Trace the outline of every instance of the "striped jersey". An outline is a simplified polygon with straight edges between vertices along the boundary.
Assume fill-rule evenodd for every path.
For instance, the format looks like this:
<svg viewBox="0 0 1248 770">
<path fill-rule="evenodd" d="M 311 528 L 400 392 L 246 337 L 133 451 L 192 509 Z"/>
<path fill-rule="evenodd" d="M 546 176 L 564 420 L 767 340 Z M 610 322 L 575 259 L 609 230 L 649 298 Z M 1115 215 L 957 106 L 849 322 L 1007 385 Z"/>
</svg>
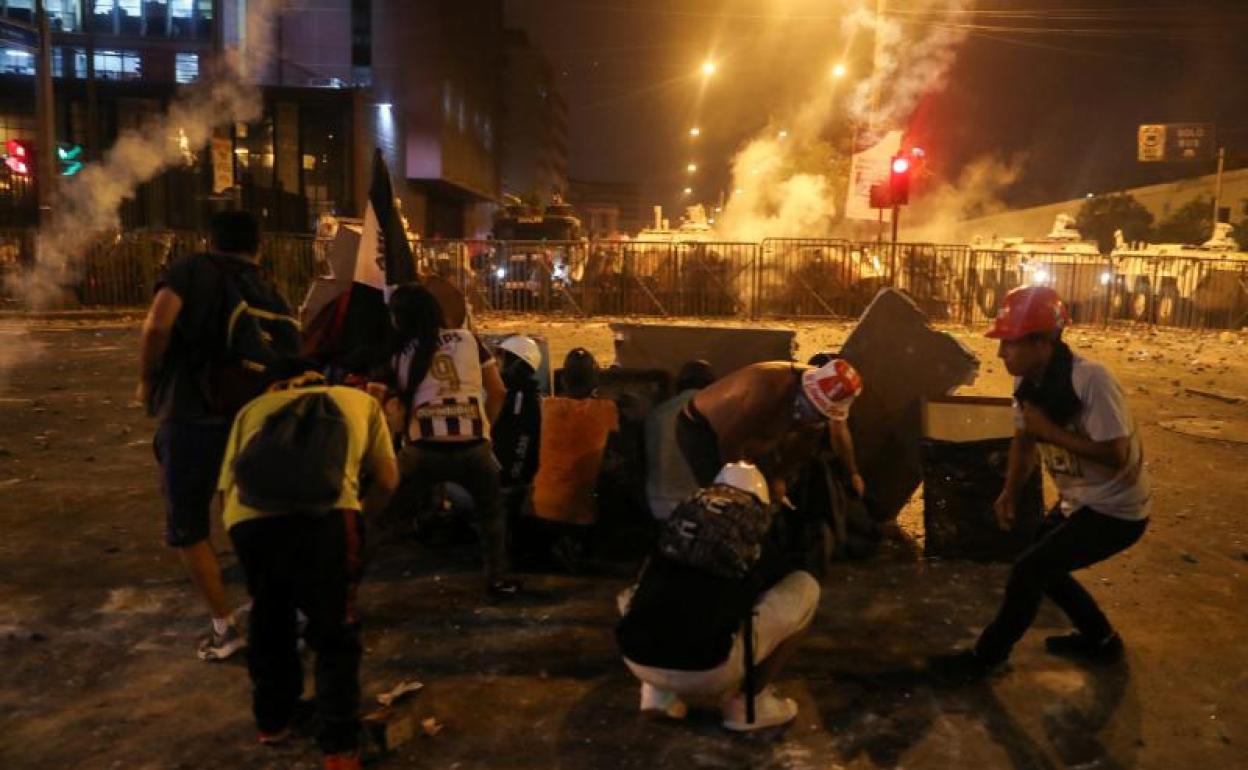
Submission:
<svg viewBox="0 0 1248 770">
<path fill-rule="evenodd" d="M 484 407 L 483 367 L 496 365 L 494 358 L 473 333 L 463 329 L 443 329 L 440 335 L 438 352 L 434 355 L 427 374 L 415 389 L 410 406 L 408 437 L 411 442 L 432 439 L 488 439 L 489 429 Z M 400 393 L 408 390 L 408 374 L 418 343 L 414 339 L 393 361 Z"/>
</svg>

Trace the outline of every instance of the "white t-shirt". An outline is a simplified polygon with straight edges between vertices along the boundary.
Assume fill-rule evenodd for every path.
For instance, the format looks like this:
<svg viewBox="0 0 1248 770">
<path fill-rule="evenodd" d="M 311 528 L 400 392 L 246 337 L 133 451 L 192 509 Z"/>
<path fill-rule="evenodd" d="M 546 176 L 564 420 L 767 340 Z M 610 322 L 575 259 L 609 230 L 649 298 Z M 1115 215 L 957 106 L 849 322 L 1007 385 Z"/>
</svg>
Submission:
<svg viewBox="0 0 1248 770">
<path fill-rule="evenodd" d="M 415 390 L 411 404 L 411 416 L 407 434 L 410 440 L 458 438 L 489 438 L 489 428 L 484 409 L 483 367 L 497 365 L 492 355 L 471 332 L 461 329 L 443 329 L 440 336 L 438 352 L 434 355 L 428 373 Z M 395 358 L 394 364 L 400 390 L 407 390 L 407 374 L 418 342 L 414 341 Z"/>
<path fill-rule="evenodd" d="M 1126 520 L 1140 520 L 1148 517 L 1151 506 L 1151 488 L 1136 424 L 1121 388 L 1110 372 L 1102 365 L 1075 355 L 1072 369 L 1072 385 L 1083 407 L 1072 423 L 1063 427 L 1093 441 L 1102 442 L 1129 436 L 1130 445 L 1127 463 L 1120 471 L 1081 457 L 1057 446 L 1038 441 L 1040 457 L 1058 489 L 1063 511 L 1068 514 L 1082 507 L 1089 507 L 1103 514 Z M 1015 426 L 1022 429 L 1023 421 L 1021 407 L 1015 402 Z M 1022 378 L 1015 378 L 1015 388 L 1020 384 Z"/>
</svg>

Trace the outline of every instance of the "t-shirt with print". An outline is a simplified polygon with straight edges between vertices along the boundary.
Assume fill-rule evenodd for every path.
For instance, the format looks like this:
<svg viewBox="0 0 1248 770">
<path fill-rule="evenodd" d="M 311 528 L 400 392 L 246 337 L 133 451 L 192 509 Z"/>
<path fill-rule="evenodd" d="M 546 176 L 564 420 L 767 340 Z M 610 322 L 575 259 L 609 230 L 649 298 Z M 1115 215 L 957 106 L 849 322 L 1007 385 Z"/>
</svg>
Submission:
<svg viewBox="0 0 1248 770">
<path fill-rule="evenodd" d="M 575 399 L 563 397 L 543 398 L 538 472 L 534 481 L 533 505 L 536 516 L 548 520 L 584 525 L 593 524 L 597 516 L 594 494 L 609 434 L 619 429 L 617 405 L 608 399 Z"/>
<path fill-rule="evenodd" d="M 1068 514 L 1082 507 L 1088 507 L 1103 514 L 1127 520 L 1140 520 L 1148 517 L 1151 506 L 1151 484 L 1144 462 L 1137 426 L 1120 385 L 1103 365 L 1074 355 L 1072 370 L 1072 385 L 1083 406 L 1080 412 L 1065 428 L 1093 441 L 1102 442 L 1124 437 L 1130 438 L 1127 463 L 1120 471 L 1078 456 L 1060 447 L 1043 442 L 1037 442 L 1042 462 L 1051 475 L 1060 495 L 1062 510 Z M 1024 425 L 1021 408 L 1016 400 L 1014 406 L 1015 426 L 1021 429 Z M 1015 388 L 1021 383 L 1021 378 L 1015 378 Z"/>
<path fill-rule="evenodd" d="M 271 514 L 242 504 L 232 470 L 233 461 L 263 425 L 266 418 L 294 399 L 308 394 L 327 393 L 342 412 L 347 426 L 347 453 L 341 494 L 334 508 L 361 511 L 360 476 L 362 471 L 372 471 L 381 463 L 395 458 L 392 441 L 377 400 L 363 391 L 349 387 L 319 385 L 266 392 L 250 402 L 240 410 L 233 423 L 218 481 L 218 490 L 224 494 L 223 519 L 227 529 L 241 522 Z"/>
<path fill-rule="evenodd" d="M 489 427 L 484 408 L 483 368 L 497 365 L 493 356 L 474 334 L 464 329 L 443 329 L 440 333 L 438 351 L 433 357 L 427 374 L 414 390 L 410 403 L 409 440 L 483 439 L 489 437 Z M 413 358 L 419 343 L 414 340 L 392 360 L 400 393 L 409 390 L 408 376 Z"/>
</svg>

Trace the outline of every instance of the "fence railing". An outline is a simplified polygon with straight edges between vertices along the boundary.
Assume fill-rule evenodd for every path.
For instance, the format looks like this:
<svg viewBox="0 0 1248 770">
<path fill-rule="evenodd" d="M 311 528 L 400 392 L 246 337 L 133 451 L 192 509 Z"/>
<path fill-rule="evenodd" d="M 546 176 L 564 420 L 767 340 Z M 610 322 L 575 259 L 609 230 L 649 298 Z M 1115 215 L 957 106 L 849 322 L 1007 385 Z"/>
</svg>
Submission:
<svg viewBox="0 0 1248 770">
<path fill-rule="evenodd" d="M 853 317 L 861 313 L 879 289 L 890 285 L 906 292 L 933 320 L 970 324 L 987 323 L 1009 290 L 1025 284 L 1049 284 L 1064 297 L 1077 324 L 1102 324 L 1122 320 L 1189 328 L 1237 328 L 1248 322 L 1248 259 L 1136 256 L 1115 258 L 1083 253 L 1022 253 L 923 243 L 875 244 L 832 239 L 772 238 L 758 243 L 658 243 L 634 241 L 538 241 L 442 240 L 412 242 L 417 271 L 422 275 L 440 275 L 463 289 L 478 312 L 519 312 L 581 316 L 632 315 L 706 317 Z M 63 278 L 68 301 L 90 307 L 138 306 L 146 303 L 159 270 L 169 259 L 203 248 L 203 237 L 191 232 L 133 231 L 102 239 L 66 267 Z M 285 295 L 298 305 L 315 277 L 324 272 L 324 243 L 302 234 L 266 234 L 261 247 L 261 261 Z M 0 275 L 12 275 L 29 268 L 35 247 L 32 230 L 0 228 Z M 19 298 L 0 292 L 8 307 L 20 307 Z"/>
</svg>

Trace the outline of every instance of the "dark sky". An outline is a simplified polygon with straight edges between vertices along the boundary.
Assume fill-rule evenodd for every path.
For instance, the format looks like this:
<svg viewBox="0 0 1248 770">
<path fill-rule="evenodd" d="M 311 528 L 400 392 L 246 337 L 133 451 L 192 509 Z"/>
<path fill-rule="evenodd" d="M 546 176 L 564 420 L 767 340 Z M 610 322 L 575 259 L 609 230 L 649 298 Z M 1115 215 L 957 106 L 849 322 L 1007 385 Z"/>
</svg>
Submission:
<svg viewBox="0 0 1248 770">
<path fill-rule="evenodd" d="M 936 19 L 970 32 L 959 47 L 946 90 L 924 99 L 909 125 L 915 141 L 926 148 L 933 173 L 952 179 L 969 162 L 984 155 L 1024 157 L 1023 176 L 1005 195 L 1014 204 L 1042 202 L 1212 170 L 1211 165 L 1145 165 L 1135 162 L 1137 124 L 1170 121 L 1215 122 L 1233 166 L 1248 165 L 1248 0 L 983 0 L 967 3 L 976 13 Z M 511 21 L 526 28 L 555 62 L 570 110 L 571 170 L 573 177 L 642 183 L 644 203 L 674 204 L 687 179 L 684 164 L 694 160 L 700 167 L 692 185 L 702 190 L 727 186 L 727 165 L 735 149 L 776 117 L 786 115 L 838 59 L 848 57 L 850 80 L 870 69 L 870 40 L 847 41 L 841 16 L 860 0 L 508 0 Z M 908 36 L 930 33 L 933 16 L 898 15 Z M 710 54 L 720 67 L 705 86 L 697 68 Z M 889 0 L 889 7 L 905 11 L 925 5 L 913 0 Z M 696 123 L 704 134 L 691 142 L 687 128 Z M 946 7 L 950 0 L 925 0 Z"/>
</svg>

